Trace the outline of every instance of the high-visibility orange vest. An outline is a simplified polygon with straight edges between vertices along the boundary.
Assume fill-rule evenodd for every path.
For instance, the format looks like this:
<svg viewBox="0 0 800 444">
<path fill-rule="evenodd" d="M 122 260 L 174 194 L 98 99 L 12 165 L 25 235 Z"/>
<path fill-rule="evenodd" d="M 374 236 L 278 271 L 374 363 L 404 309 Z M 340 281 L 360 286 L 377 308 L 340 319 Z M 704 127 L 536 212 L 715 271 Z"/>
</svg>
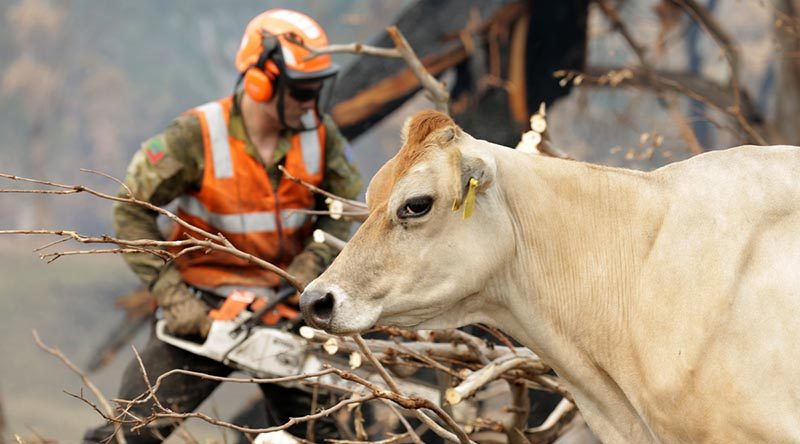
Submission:
<svg viewBox="0 0 800 444">
<path fill-rule="evenodd" d="M 292 210 L 313 208 L 315 200 L 313 194 L 305 187 L 283 177 L 275 190 L 263 165 L 246 151 L 245 142 L 229 135 L 228 127 L 233 97 L 229 97 L 190 110 L 199 117 L 203 134 L 205 163 L 201 188 L 198 192 L 188 192 L 179 198 L 178 216 L 189 223 L 214 234 L 220 233 L 239 249 L 283 268 L 301 251 L 313 228 L 313 217 Z M 279 276 L 247 261 L 226 253 L 215 251 L 206 253 L 199 251 L 180 256 L 176 263 L 186 283 L 201 288 L 212 289 L 222 285 L 232 285 L 254 287 L 275 287 L 279 281 Z M 291 146 L 286 155 L 284 167 L 293 176 L 317 186 L 322 182 L 325 162 L 325 125 L 320 125 L 317 129 L 295 133 L 291 138 Z M 172 238 L 178 240 L 198 235 L 179 226 Z M 317 119 L 312 111 L 303 116 L 303 124 L 313 127 Z"/>
</svg>

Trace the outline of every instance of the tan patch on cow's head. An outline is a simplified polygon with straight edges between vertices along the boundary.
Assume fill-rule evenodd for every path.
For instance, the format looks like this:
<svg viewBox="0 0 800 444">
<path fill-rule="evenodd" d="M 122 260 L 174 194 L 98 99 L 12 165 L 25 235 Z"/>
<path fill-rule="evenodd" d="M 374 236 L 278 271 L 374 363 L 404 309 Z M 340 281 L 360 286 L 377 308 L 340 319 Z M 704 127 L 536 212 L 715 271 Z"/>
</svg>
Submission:
<svg viewBox="0 0 800 444">
<path fill-rule="evenodd" d="M 421 145 L 430 134 L 436 130 L 450 126 L 454 126 L 455 122 L 447 115 L 441 112 L 433 110 L 425 110 L 418 113 L 406 121 L 402 130 L 403 140 L 406 145 Z"/>
<path fill-rule="evenodd" d="M 405 122 L 402 132 L 403 146 L 397 155 L 381 168 L 372 180 L 367 193 L 367 200 L 371 209 L 387 200 L 394 186 L 403 175 L 433 149 L 444 147 L 456 138 L 460 130 L 453 120 L 447 115 L 438 111 L 426 110 L 418 113 Z"/>
<path fill-rule="evenodd" d="M 426 110 L 418 113 L 405 123 L 403 129 L 403 138 L 404 144 L 397 156 L 396 172 L 399 177 L 418 161 L 432 147 L 428 139 L 432 134 L 438 135 L 436 141 L 445 143 L 454 138 L 457 127 L 454 121 L 447 115 L 438 111 Z"/>
</svg>

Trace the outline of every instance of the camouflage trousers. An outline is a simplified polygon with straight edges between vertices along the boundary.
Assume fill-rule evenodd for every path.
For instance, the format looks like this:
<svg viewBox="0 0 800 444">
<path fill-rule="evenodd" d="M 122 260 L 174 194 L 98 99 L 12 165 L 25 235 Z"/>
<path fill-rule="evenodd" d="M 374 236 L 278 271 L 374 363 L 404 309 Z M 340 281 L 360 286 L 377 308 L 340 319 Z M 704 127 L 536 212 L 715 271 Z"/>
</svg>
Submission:
<svg viewBox="0 0 800 444">
<path fill-rule="evenodd" d="M 139 353 L 152 385 L 161 374 L 176 368 L 185 369 L 217 376 L 227 376 L 233 372 L 232 368 L 211 359 L 193 354 L 160 341 L 153 333 L 144 349 Z M 181 374 L 176 374 L 164 379 L 158 391 L 158 398 L 162 404 L 178 412 L 192 412 L 215 390 L 219 382 Z M 271 384 L 260 384 L 265 399 L 267 426 L 279 425 L 288 421 L 290 417 L 301 417 L 309 414 L 311 406 L 311 395 L 304 391 Z M 142 444 L 161 443 L 178 427 L 172 420 L 168 422 L 154 422 L 150 426 L 131 432 L 128 427 L 123 429 L 128 444 Z M 136 398 L 147 390 L 138 362 L 134 358 L 124 372 L 118 398 L 129 400 Z M 84 444 L 97 443 L 116 443 L 113 424 L 106 424 L 85 433 L 83 440 Z M 335 423 L 329 417 L 315 423 L 315 440 L 321 441 L 327 438 L 338 438 Z M 151 413 L 154 405 L 150 402 L 138 405 L 131 409 L 132 413 L 140 418 L 147 418 Z M 301 438 L 306 438 L 307 424 L 293 425 L 286 431 Z"/>
</svg>

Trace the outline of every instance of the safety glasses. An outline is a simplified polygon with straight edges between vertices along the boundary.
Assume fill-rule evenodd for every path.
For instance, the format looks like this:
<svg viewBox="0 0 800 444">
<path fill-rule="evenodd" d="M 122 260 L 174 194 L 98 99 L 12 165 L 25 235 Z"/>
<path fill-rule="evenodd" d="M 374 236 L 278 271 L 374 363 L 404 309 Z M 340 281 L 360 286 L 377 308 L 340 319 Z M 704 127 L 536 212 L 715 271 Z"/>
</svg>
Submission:
<svg viewBox="0 0 800 444">
<path fill-rule="evenodd" d="M 288 86 L 288 94 L 294 99 L 299 102 L 305 102 L 318 99 L 317 98 L 321 92 L 321 88 L 303 88 L 295 86 Z"/>
</svg>

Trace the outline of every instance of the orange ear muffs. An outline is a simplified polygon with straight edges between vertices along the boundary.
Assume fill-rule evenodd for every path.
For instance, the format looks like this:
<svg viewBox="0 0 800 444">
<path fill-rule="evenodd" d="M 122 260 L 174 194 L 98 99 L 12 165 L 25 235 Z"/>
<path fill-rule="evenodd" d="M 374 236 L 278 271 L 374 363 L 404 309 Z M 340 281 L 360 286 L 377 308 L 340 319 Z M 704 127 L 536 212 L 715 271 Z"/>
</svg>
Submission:
<svg viewBox="0 0 800 444">
<path fill-rule="evenodd" d="M 258 102 L 267 102 L 273 97 L 273 87 L 272 82 L 263 70 L 253 67 L 248 70 L 245 74 L 243 82 L 243 87 L 246 94 L 252 99 Z"/>
<path fill-rule="evenodd" d="M 244 76 L 243 85 L 244 90 L 250 98 L 258 102 L 268 102 L 274 95 L 274 81 L 277 77 L 279 73 L 279 69 L 275 63 L 271 60 L 266 63 L 265 70 L 255 66 L 248 69 Z"/>
</svg>

